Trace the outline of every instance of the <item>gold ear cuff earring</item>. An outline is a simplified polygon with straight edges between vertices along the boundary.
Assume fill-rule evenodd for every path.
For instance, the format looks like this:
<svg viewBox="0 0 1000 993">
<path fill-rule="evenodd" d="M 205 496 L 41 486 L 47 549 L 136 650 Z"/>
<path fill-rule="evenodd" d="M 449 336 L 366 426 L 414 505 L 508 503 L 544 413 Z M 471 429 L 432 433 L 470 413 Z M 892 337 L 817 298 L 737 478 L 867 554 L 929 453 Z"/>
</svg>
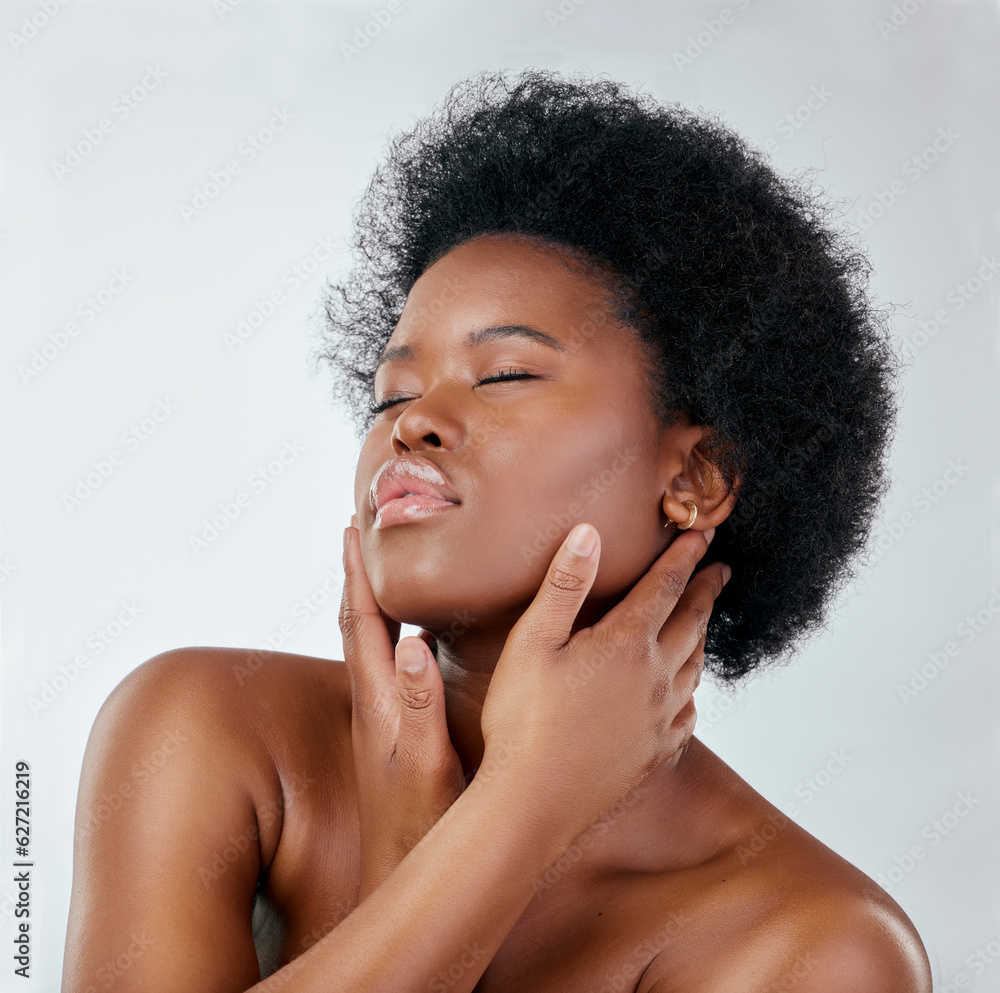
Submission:
<svg viewBox="0 0 1000 993">
<path fill-rule="evenodd" d="M 688 518 L 682 523 L 677 524 L 678 530 L 685 530 L 690 528 L 695 522 L 698 512 L 697 505 L 691 500 L 685 500 L 681 503 L 688 509 Z M 667 524 L 664 525 L 665 527 L 672 522 L 668 520 Z"/>
</svg>

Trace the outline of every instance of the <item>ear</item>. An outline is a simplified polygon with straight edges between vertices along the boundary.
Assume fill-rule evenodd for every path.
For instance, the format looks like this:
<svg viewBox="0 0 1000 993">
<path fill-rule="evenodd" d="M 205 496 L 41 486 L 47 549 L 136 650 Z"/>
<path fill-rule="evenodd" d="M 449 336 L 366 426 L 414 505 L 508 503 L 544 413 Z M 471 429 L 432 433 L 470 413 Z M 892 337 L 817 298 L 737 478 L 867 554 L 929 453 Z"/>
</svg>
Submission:
<svg viewBox="0 0 1000 993">
<path fill-rule="evenodd" d="M 691 530 L 706 530 L 716 527 L 730 515 L 736 502 L 740 480 L 735 480 L 732 488 L 728 487 L 721 472 L 708 455 L 711 428 L 701 425 L 692 425 L 685 417 L 663 430 L 660 461 L 660 480 L 663 492 L 662 507 L 665 517 L 679 525 L 689 518 L 689 509 L 682 501 L 691 500 L 697 508 L 697 515 Z"/>
</svg>

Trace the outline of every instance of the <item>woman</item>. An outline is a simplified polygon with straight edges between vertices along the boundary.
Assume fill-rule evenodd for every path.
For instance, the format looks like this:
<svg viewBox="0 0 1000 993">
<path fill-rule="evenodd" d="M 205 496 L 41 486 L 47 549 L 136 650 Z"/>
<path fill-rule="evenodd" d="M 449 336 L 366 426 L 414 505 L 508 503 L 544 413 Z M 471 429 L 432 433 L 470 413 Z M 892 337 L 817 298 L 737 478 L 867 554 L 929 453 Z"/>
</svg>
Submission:
<svg viewBox="0 0 1000 993">
<path fill-rule="evenodd" d="M 896 410 L 885 325 L 864 291 L 865 260 L 820 223 L 822 205 L 774 173 L 723 125 L 604 82 L 529 70 L 512 79 L 485 73 L 451 90 L 444 109 L 395 142 L 358 214 L 358 270 L 327 297 L 324 349 L 361 431 L 353 523 L 345 530 L 344 661 L 199 647 L 151 658 L 118 685 L 94 722 L 81 781 L 64 989 L 575 991 L 930 991 L 930 969 L 919 937 L 903 910 L 870 879 L 780 813 L 696 738 L 693 696 L 703 665 L 729 683 L 788 657 L 801 636 L 817 626 L 862 545 L 886 485 L 884 459 Z M 134 770 L 168 739 L 173 751 L 143 779 Z M 399 638 L 400 621 L 422 627 L 420 637 Z"/>
</svg>

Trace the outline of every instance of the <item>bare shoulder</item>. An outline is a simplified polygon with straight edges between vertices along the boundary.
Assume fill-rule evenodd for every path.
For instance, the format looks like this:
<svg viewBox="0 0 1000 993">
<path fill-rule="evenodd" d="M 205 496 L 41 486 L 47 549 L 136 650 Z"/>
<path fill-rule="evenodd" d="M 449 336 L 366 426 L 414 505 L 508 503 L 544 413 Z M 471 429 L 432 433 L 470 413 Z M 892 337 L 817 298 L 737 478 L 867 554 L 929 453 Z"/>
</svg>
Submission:
<svg viewBox="0 0 1000 993">
<path fill-rule="evenodd" d="M 782 908 L 771 913 L 765 927 L 774 938 L 746 950 L 745 962 L 759 961 L 761 980 L 758 991 L 791 988 L 793 983 L 797 993 L 832 993 L 849 990 L 853 993 L 879 993 L 890 989 L 897 993 L 932 993 L 931 971 L 924 946 L 912 922 L 899 905 L 867 877 L 856 870 L 861 879 L 826 880 L 812 884 L 807 879 Z M 742 987 L 750 993 L 758 989 L 751 983 Z"/>
<path fill-rule="evenodd" d="M 794 937 L 802 954 L 799 961 L 785 949 L 777 952 L 772 968 L 787 971 L 789 959 L 797 962 L 798 993 L 826 993 L 835 989 L 865 993 L 891 989 L 897 993 L 932 993 L 931 967 L 919 932 L 901 906 L 874 880 L 790 819 L 786 862 L 777 869 L 777 876 L 788 889 L 787 903 L 772 910 L 773 926 Z"/>
<path fill-rule="evenodd" d="M 319 778 L 324 768 L 341 769 L 345 759 L 336 745 L 344 725 L 335 715 L 343 700 L 338 665 L 327 660 L 273 653 L 258 658 L 244 649 L 182 648 L 157 655 L 138 666 L 115 687 L 98 712 L 86 747 L 77 801 L 72 888 L 64 961 L 64 989 L 82 989 L 115 982 L 107 968 L 125 953 L 136 957 L 129 971 L 129 988 L 158 993 L 183 987 L 194 973 L 210 988 L 246 988 L 260 979 L 250 911 L 260 878 L 275 857 L 289 803 L 312 802 L 323 790 L 296 791 L 296 783 L 331 782 L 330 777 Z"/>
<path fill-rule="evenodd" d="M 337 660 L 281 652 L 239 648 L 201 646 L 172 649 L 148 659 L 127 675 L 112 691 L 95 720 L 95 732 L 117 736 L 134 727 L 173 727 L 176 734 L 195 734 L 201 745 L 218 744 L 233 766 L 245 774 L 285 774 L 287 763 L 281 758 L 291 752 L 300 760 L 296 742 L 320 748 L 333 736 L 343 736 L 345 716 L 349 730 L 350 690 L 346 664 Z"/>
<path fill-rule="evenodd" d="M 301 773 L 303 755 L 293 746 L 300 741 L 320 747 L 343 728 L 342 713 L 350 707 L 345 666 L 335 661 L 283 653 L 216 647 L 184 647 L 163 652 L 143 662 L 122 679 L 104 701 L 94 721 L 84 757 L 83 784 L 98 767 L 104 774 L 121 776 L 129 790 L 148 781 L 163 784 L 176 776 L 179 786 L 191 780 L 212 781 L 242 796 L 248 809 L 259 814 L 263 806 L 288 793 L 289 779 Z M 261 838 L 262 857 L 269 855 L 266 837 Z M 89 819 L 106 811 L 101 806 Z"/>
<path fill-rule="evenodd" d="M 719 850 L 690 877 L 690 886 L 674 893 L 673 904 L 685 910 L 682 935 L 665 942 L 642 976 L 636 993 L 766 993 L 788 989 L 800 993 L 931 993 L 931 971 L 924 946 L 911 920 L 895 900 L 871 878 L 768 801 L 700 741 L 694 747 L 698 781 L 725 798 L 718 823 L 728 824 Z"/>
<path fill-rule="evenodd" d="M 683 986 L 677 985 L 678 972 L 671 969 L 670 955 L 660 953 L 648 969 L 638 989 L 643 993 L 673 993 L 683 988 L 687 993 L 762 993 L 794 989 L 795 993 L 932 993 L 931 970 L 925 949 L 913 922 L 893 898 L 864 873 L 772 807 L 763 821 L 730 852 L 720 873 L 725 886 L 713 886 L 709 917 L 701 922 L 719 928 L 699 942 L 700 950 Z M 762 848 L 756 841 L 760 837 L 771 840 Z M 725 942 L 719 943 L 718 933 L 727 933 Z"/>
<path fill-rule="evenodd" d="M 148 711 L 183 710 L 193 715 L 216 718 L 219 730 L 243 724 L 248 717 L 277 709 L 294 708 L 297 716 L 305 703 L 312 701 L 312 707 L 338 706 L 342 710 L 349 701 L 349 678 L 345 663 L 337 660 L 267 650 L 201 646 L 172 649 L 154 656 L 137 666 L 115 687 L 102 708 L 104 712 L 124 704 L 129 708 L 138 707 L 143 717 L 149 717 Z"/>
<path fill-rule="evenodd" d="M 866 874 L 788 818 L 785 845 L 776 845 L 773 860 L 760 860 L 759 884 L 769 886 L 783 898 L 769 907 L 763 921 L 764 932 L 774 937 L 746 948 L 747 961 L 759 960 L 762 978 L 760 993 L 793 982 L 796 993 L 879 993 L 890 989 L 897 993 L 932 993 L 931 972 L 926 952 L 915 926 L 897 902 Z M 776 817 L 786 816 L 773 808 Z M 752 985 L 743 989 L 755 993 Z"/>
<path fill-rule="evenodd" d="M 177 648 L 157 654 L 139 665 L 121 680 L 102 705 L 94 726 L 105 726 L 113 721 L 120 729 L 131 724 L 147 725 L 151 720 L 158 723 L 182 720 L 203 727 L 203 734 L 248 734 L 247 719 L 258 713 L 311 699 L 318 693 L 323 700 L 344 681 L 346 666 L 335 661 L 283 653 L 207 646 Z"/>
<path fill-rule="evenodd" d="M 251 745 L 251 736 L 240 716 L 248 694 L 238 692 L 237 683 L 230 666 L 232 650 L 213 648 L 179 648 L 160 653 L 137 666 L 117 684 L 102 705 L 94 721 L 85 762 L 92 761 L 109 750 L 115 751 L 127 741 L 137 745 L 154 745 L 157 735 L 165 736 L 165 748 L 174 743 L 170 753 L 178 752 L 178 745 L 194 742 L 199 746 L 221 744 L 234 735 L 242 745 Z M 246 758 L 254 758 L 252 747 Z"/>
</svg>

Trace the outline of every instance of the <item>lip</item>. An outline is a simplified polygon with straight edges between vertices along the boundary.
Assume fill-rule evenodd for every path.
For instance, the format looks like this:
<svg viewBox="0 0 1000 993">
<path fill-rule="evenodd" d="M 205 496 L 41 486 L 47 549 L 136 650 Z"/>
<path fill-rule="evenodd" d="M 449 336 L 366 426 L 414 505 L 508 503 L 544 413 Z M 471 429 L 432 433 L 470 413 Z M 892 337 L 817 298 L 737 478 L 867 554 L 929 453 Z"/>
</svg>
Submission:
<svg viewBox="0 0 1000 993">
<path fill-rule="evenodd" d="M 425 495 L 409 494 L 404 497 L 391 499 L 384 503 L 376 514 L 373 524 L 373 529 L 380 530 L 396 525 L 424 519 L 460 505 L 456 503 Z"/>
<path fill-rule="evenodd" d="M 431 460 L 421 456 L 400 456 L 385 463 L 376 475 L 370 489 L 370 502 L 375 514 L 373 526 L 378 529 L 401 523 L 416 521 L 437 514 L 461 503 L 444 472 Z"/>
</svg>

